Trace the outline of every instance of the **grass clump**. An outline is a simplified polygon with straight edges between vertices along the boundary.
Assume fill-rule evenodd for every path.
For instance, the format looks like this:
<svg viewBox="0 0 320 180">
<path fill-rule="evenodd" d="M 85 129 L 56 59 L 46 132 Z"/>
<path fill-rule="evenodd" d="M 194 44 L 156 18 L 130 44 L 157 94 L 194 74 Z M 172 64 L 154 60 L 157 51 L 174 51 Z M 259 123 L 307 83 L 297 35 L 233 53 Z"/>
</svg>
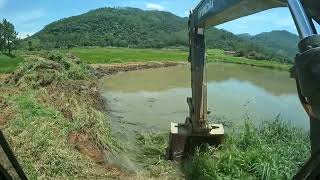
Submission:
<svg viewBox="0 0 320 180">
<path fill-rule="evenodd" d="M 74 125 L 63 117 L 60 112 L 55 110 L 56 109 L 46 107 L 38 103 L 31 93 L 24 93 L 10 98 L 10 102 L 14 104 L 19 110 L 15 118 L 8 122 L 5 134 L 9 136 L 15 150 L 20 159 L 25 171 L 30 179 L 65 178 L 72 177 L 74 178 L 83 176 L 84 177 L 89 177 L 93 175 L 93 168 L 96 168 L 94 162 L 84 157 L 78 152 L 68 143 L 67 138 L 72 131 Z"/>
<path fill-rule="evenodd" d="M 136 160 L 137 159 L 141 161 L 139 162 L 144 164 L 144 169 L 147 170 L 149 178 L 172 179 L 183 179 L 183 175 L 179 168 L 179 164 L 171 161 L 166 160 L 166 150 L 165 150 L 168 146 L 168 133 L 145 133 L 139 135 L 138 140 L 138 146 L 142 148 L 138 152 Z"/>
<path fill-rule="evenodd" d="M 147 169 L 150 177 L 164 177 L 168 179 L 176 179 L 178 178 L 211 180 L 222 179 L 262 179 L 266 180 L 273 179 L 291 179 L 299 169 L 307 160 L 310 154 L 309 140 L 308 133 L 304 130 L 292 126 L 279 120 L 267 121 L 258 126 L 254 126 L 251 122 L 247 121 L 244 126 L 235 128 L 240 131 L 234 130 L 226 136 L 225 142 L 218 148 L 205 146 L 199 149 L 180 166 L 172 162 L 166 160 L 165 155 L 165 150 L 168 144 L 168 134 L 162 133 L 141 134 L 138 139 L 141 153 L 137 156 L 145 165 L 145 169 Z"/>
<path fill-rule="evenodd" d="M 266 122 L 258 128 L 247 122 L 244 127 L 243 131 L 239 133 L 234 132 L 227 137 L 225 143 L 218 149 L 212 148 L 208 148 L 204 151 L 197 151 L 190 162 L 186 164 L 185 171 L 189 179 L 273 179 L 291 179 L 295 174 L 299 168 L 307 159 L 310 153 L 308 136 L 306 132 L 300 129 L 291 126 L 278 120 L 273 122 Z"/>
<path fill-rule="evenodd" d="M 93 78 L 91 74 L 88 66 L 82 63 L 78 59 L 71 57 L 64 57 L 59 53 L 49 53 L 48 58 L 44 58 L 38 57 L 27 61 L 15 71 L 8 81 L 9 83 L 17 85 L 18 87 L 27 88 L 31 88 L 35 89 L 41 87 L 45 87 L 52 84 L 56 84 L 64 81 L 73 80 L 88 80 Z"/>
<path fill-rule="evenodd" d="M 97 179 L 114 178 L 117 172 L 107 172 L 104 160 L 107 153 L 112 152 L 116 147 L 115 143 L 112 139 L 110 129 L 105 111 L 105 104 L 99 92 L 97 78 L 91 74 L 90 68 L 83 64 L 78 60 L 72 57 L 54 55 L 50 55 L 45 58 L 38 57 L 23 63 L 19 69 L 9 76 L 2 90 L 0 87 L 0 105 L 13 106 L 15 110 L 14 116 L 2 116 L 0 113 L 0 119 L 5 119 L 3 130 L 29 178 L 34 179 L 86 179 L 90 178 Z"/>
<path fill-rule="evenodd" d="M 22 61 L 23 60 L 19 57 L 10 57 L 4 54 L 1 54 L 0 52 L 0 73 L 10 73 L 14 71 Z"/>
</svg>

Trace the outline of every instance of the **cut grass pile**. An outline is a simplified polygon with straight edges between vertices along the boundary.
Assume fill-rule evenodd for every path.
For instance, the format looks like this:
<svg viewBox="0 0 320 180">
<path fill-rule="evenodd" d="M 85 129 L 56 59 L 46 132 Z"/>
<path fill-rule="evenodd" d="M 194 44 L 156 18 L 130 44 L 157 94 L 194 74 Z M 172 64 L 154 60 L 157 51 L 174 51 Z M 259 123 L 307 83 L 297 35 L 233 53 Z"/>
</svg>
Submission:
<svg viewBox="0 0 320 180">
<path fill-rule="evenodd" d="M 166 150 L 165 150 L 168 146 L 168 133 L 150 133 L 148 134 L 139 134 L 138 139 L 138 145 L 141 149 L 139 151 L 136 155 L 137 160 L 138 160 L 146 166 L 144 168 L 147 172 L 147 176 L 151 178 L 168 179 L 184 179 L 181 171 L 179 168 L 179 163 L 171 161 L 166 161 Z"/>
<path fill-rule="evenodd" d="M 14 71 L 22 61 L 23 60 L 19 57 L 10 57 L 4 54 L 1 54 L 0 52 L 0 73 L 10 73 Z"/>
<path fill-rule="evenodd" d="M 165 61 L 186 61 L 189 53 L 181 50 L 166 49 L 162 50 L 156 49 L 142 49 L 120 48 L 76 48 L 70 50 L 71 53 L 80 58 L 83 62 L 91 64 L 101 64 L 120 63 L 137 62 L 160 61 L 158 62 Z"/>
<path fill-rule="evenodd" d="M 98 88 L 97 79 L 91 73 L 89 68 L 78 60 L 71 57 L 64 57 L 59 54 L 51 53 L 45 58 L 38 58 L 26 62 L 7 79 L 5 83 L 1 83 L 0 88 L 0 105 L 1 109 L 0 118 L 0 125 L 14 150 L 26 173 L 30 179 L 86 179 L 91 178 L 95 179 L 116 178 L 112 172 L 107 171 L 104 165 L 104 156 L 116 148 L 110 134 L 110 129 L 105 111 L 104 103 L 100 95 Z"/>
<path fill-rule="evenodd" d="M 250 122 L 246 122 L 244 127 L 234 128 L 238 130 L 241 129 L 241 133 L 235 130 L 226 136 L 225 143 L 218 148 L 204 147 L 196 151 L 193 156 L 186 161 L 181 168 L 185 175 L 185 179 L 201 179 L 205 180 L 228 179 L 291 179 L 302 165 L 307 161 L 310 151 L 308 135 L 306 131 L 298 128 L 293 127 L 279 120 L 271 122 L 264 122 L 261 126 L 257 127 Z M 144 159 L 149 159 L 152 165 L 148 167 L 154 175 L 169 174 L 172 172 L 177 172 L 177 168 L 173 168 L 171 162 L 165 161 L 164 156 L 167 134 L 159 134 L 155 135 L 147 134 L 140 138 L 143 149 Z"/>
</svg>

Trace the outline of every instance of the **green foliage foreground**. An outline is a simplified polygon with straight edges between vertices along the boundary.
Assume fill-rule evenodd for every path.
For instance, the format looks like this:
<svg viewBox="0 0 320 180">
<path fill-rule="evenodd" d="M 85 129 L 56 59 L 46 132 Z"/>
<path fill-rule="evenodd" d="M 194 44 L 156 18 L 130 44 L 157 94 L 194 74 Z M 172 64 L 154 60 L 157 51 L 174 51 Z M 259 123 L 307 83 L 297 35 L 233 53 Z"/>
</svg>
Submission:
<svg viewBox="0 0 320 180">
<path fill-rule="evenodd" d="M 22 59 L 18 57 L 10 57 L 6 55 L 2 54 L 0 54 L 0 73 L 9 73 L 13 72 L 22 61 Z"/>
<path fill-rule="evenodd" d="M 310 155 L 308 135 L 306 131 L 287 124 L 279 120 L 262 123 L 259 127 L 254 126 L 251 122 L 246 122 L 244 126 L 240 128 L 233 128 L 242 131 L 240 132 L 234 130 L 227 134 L 225 141 L 219 148 L 205 147 L 200 150 L 196 150 L 193 156 L 184 163 L 182 169 L 187 179 L 215 180 L 218 179 L 262 179 L 266 180 L 271 179 L 291 179 Z M 164 162 L 164 148 L 167 147 L 167 134 L 162 134 L 154 135 L 146 134 L 139 138 L 143 149 L 144 159 L 148 159 L 153 164 L 148 167 L 153 176 L 169 175 L 178 171 L 177 168 L 174 168 L 172 162 Z"/>
<path fill-rule="evenodd" d="M 113 149 L 113 141 L 110 134 L 110 130 L 102 98 L 99 94 L 97 80 L 91 73 L 90 68 L 78 60 L 71 57 L 64 57 L 57 53 L 50 53 L 47 57 L 43 58 L 39 57 L 25 63 L 9 76 L 5 83 L 0 83 L 0 105 L 1 109 L 0 118 L 0 127 L 3 131 L 26 173 L 30 179 L 105 179 L 112 176 L 107 172 L 103 166 L 96 163 L 100 159 L 90 154 L 97 154 L 97 157 L 102 156 Z"/>
</svg>

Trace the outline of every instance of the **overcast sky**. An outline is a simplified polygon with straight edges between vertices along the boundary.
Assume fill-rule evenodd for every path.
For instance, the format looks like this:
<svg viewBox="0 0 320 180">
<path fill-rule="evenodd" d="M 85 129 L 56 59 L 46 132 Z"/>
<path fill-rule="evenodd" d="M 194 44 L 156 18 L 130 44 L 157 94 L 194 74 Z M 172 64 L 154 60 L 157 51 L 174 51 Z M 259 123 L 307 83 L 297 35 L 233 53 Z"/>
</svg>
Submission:
<svg viewBox="0 0 320 180">
<path fill-rule="evenodd" d="M 93 9 L 104 7 L 135 7 L 147 10 L 155 10 L 168 11 L 182 17 L 186 17 L 190 9 L 194 7 L 198 2 L 198 0 L 0 0 L 0 19 L 6 18 L 14 24 L 21 37 L 25 37 L 27 34 L 31 35 L 40 30 L 46 25 L 62 18 L 81 14 Z M 286 30 L 295 33 L 297 33 L 291 16 L 287 8 L 277 8 L 246 17 L 220 25 L 218 27 L 232 32 L 236 34 L 247 33 L 254 35 L 262 32 L 274 30 Z"/>
</svg>

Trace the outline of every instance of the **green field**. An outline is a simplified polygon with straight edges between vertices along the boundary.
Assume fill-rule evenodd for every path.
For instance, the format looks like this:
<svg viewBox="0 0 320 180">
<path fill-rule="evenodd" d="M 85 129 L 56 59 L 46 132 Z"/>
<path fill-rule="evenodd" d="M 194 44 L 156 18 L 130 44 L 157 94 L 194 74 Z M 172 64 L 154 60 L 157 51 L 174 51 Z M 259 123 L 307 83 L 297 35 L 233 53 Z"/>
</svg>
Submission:
<svg viewBox="0 0 320 180">
<path fill-rule="evenodd" d="M 3 54 L 0 54 L 0 73 L 10 73 L 14 71 L 19 64 L 20 62 L 21 64 L 22 60 L 20 57 L 16 57 L 12 58 Z"/>
<path fill-rule="evenodd" d="M 223 50 L 211 49 L 209 50 L 207 50 L 207 58 L 208 62 L 217 62 L 232 63 L 248 65 L 262 67 L 274 69 L 276 69 L 288 71 L 292 66 L 293 65 L 287 64 L 283 64 L 275 61 L 261 60 L 256 60 L 240 57 L 236 57 L 225 55 Z"/>
<path fill-rule="evenodd" d="M 163 49 L 165 50 L 157 49 L 141 49 L 119 48 L 77 48 L 70 50 L 71 53 L 80 58 L 83 62 L 91 64 L 100 64 L 119 63 L 136 62 L 159 61 L 186 61 L 188 57 L 188 52 L 180 50 L 173 50 Z"/>
<path fill-rule="evenodd" d="M 80 58 L 83 62 L 91 64 L 100 64 L 123 63 L 134 62 L 163 61 L 187 61 L 188 57 L 188 53 L 187 51 L 171 49 L 141 49 L 119 48 L 75 48 L 69 51 L 74 55 Z M 208 62 L 218 62 L 233 63 L 249 65 L 269 68 L 283 70 L 290 70 L 291 65 L 279 63 L 279 62 L 263 60 L 256 60 L 240 57 L 236 57 L 225 55 L 223 50 L 209 49 L 207 52 L 207 58 Z"/>
</svg>

